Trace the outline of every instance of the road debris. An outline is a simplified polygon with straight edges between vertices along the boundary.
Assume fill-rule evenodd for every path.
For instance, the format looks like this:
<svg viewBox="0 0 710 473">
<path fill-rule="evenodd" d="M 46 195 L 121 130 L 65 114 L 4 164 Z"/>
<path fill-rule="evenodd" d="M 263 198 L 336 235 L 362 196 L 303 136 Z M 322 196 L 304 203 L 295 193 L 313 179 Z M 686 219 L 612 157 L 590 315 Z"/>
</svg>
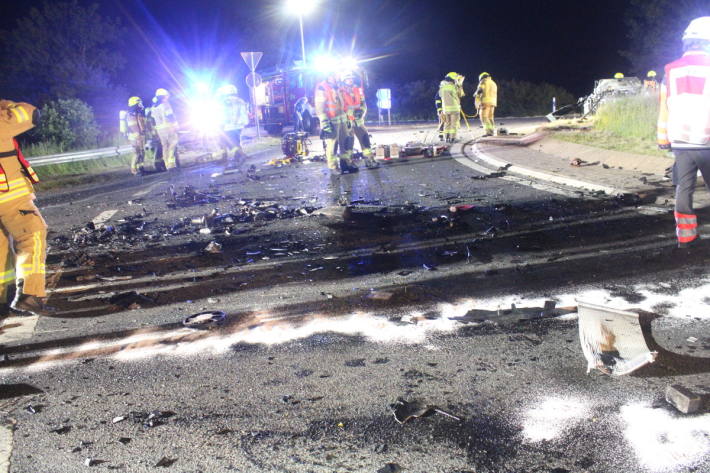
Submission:
<svg viewBox="0 0 710 473">
<path fill-rule="evenodd" d="M 594 368 L 605 374 L 618 375 L 628 374 L 647 364 L 654 362 L 658 353 L 654 351 L 650 351 L 646 343 L 640 323 L 638 314 L 609 308 L 584 302 L 578 302 L 579 334 L 583 352 L 587 360 L 587 374 Z"/>
<path fill-rule="evenodd" d="M 416 401 L 407 401 L 399 397 L 396 402 L 390 405 L 396 421 L 401 424 L 404 424 L 412 419 L 426 417 L 436 413 L 452 419 L 460 423 L 463 419 L 437 407 L 432 405 L 424 405 Z"/>
<path fill-rule="evenodd" d="M 215 241 L 211 241 L 204 249 L 204 251 L 208 253 L 217 254 L 222 253 L 222 244 L 219 243 Z"/>
<path fill-rule="evenodd" d="M 402 469 L 398 464 L 394 463 L 387 463 L 381 468 L 377 470 L 377 473 L 400 473 L 403 471 Z"/>
<path fill-rule="evenodd" d="M 696 413 L 701 410 L 703 402 L 702 398 L 683 385 L 677 384 L 668 386 L 665 395 L 665 400 L 683 414 L 691 414 Z"/>
<path fill-rule="evenodd" d="M 139 309 L 146 305 L 154 304 L 155 302 L 152 298 L 145 296 L 134 291 L 129 291 L 114 295 L 109 298 L 109 303 L 122 308 L 130 310 L 134 310 Z"/>
<path fill-rule="evenodd" d="M 117 416 L 112 419 L 112 423 L 115 424 L 123 421 L 127 419 L 127 417 L 125 416 Z"/>
<path fill-rule="evenodd" d="M 162 457 L 154 466 L 155 467 L 162 467 L 166 468 L 172 466 L 176 461 L 177 463 L 177 459 L 174 459 L 166 457 Z"/>
<path fill-rule="evenodd" d="M 55 433 L 61 435 L 66 434 L 71 431 L 71 426 L 69 425 L 63 425 L 57 428 L 49 430 L 50 433 Z"/>
<path fill-rule="evenodd" d="M 394 295 L 394 293 L 386 291 L 382 291 L 372 290 L 367 294 L 367 298 L 372 300 L 376 300 L 385 301 L 390 300 Z"/>
<path fill-rule="evenodd" d="M 129 413 L 129 418 L 134 422 L 140 424 L 145 428 L 152 428 L 158 426 L 163 425 L 165 420 L 176 415 L 175 412 L 167 411 L 153 410 L 155 411 L 147 412 L 133 411 Z"/>
<path fill-rule="evenodd" d="M 223 324 L 226 318 L 226 313 L 222 311 L 208 311 L 191 315 L 184 319 L 182 323 L 185 327 L 193 329 L 207 330 L 212 329 Z"/>
</svg>

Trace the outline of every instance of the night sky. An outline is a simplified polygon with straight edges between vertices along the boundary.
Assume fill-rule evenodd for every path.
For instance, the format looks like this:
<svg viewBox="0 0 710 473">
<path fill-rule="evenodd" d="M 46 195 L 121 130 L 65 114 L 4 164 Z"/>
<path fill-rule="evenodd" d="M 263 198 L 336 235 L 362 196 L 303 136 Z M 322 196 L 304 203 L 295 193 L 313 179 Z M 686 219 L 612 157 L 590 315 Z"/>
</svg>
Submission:
<svg viewBox="0 0 710 473">
<path fill-rule="evenodd" d="M 358 57 L 385 57 L 367 64 L 372 83 L 380 87 L 392 82 L 439 78 L 449 71 L 461 72 L 474 80 L 482 70 L 491 73 L 494 78 L 549 82 L 566 88 L 576 95 L 588 94 L 596 78 L 609 77 L 618 71 L 628 72 L 617 51 L 626 47 L 623 14 L 629 3 L 624 0 L 579 1 L 575 0 L 519 1 L 321 0 L 317 11 L 304 19 L 307 48 L 310 57 L 323 50 L 352 54 Z M 220 78 L 231 78 L 240 87 L 244 86 L 243 78 L 247 71 L 238 51 L 257 50 L 265 53 L 260 70 L 301 58 L 298 19 L 285 13 L 281 0 L 210 0 L 196 1 L 174 0 L 101 0 L 94 2 L 80 0 L 81 4 L 98 3 L 104 16 L 119 17 L 128 32 L 122 52 L 129 62 L 118 80 L 131 92 L 147 96 L 158 86 L 170 88 L 210 69 Z M 1 29 L 11 29 L 16 18 L 42 2 L 4 2 L 0 9 Z"/>
</svg>

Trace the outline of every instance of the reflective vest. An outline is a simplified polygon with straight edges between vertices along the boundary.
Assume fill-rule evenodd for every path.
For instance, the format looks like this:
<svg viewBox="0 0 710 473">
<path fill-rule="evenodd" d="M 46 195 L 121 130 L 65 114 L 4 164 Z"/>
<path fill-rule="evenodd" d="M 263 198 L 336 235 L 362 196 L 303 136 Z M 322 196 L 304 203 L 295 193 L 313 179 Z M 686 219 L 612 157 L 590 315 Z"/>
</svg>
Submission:
<svg viewBox="0 0 710 473">
<path fill-rule="evenodd" d="M 362 88 L 355 85 L 351 86 L 343 86 L 340 91 L 343 101 L 344 110 L 350 120 L 360 119 L 365 117 L 366 105 L 364 99 L 364 92 Z M 363 113 L 356 117 L 356 111 L 362 111 Z"/>
<path fill-rule="evenodd" d="M 644 80 L 643 85 L 644 89 L 651 90 L 656 90 L 658 87 L 658 82 L 655 80 L 651 79 L 648 79 Z"/>
<path fill-rule="evenodd" d="M 657 136 L 658 144 L 664 145 L 671 144 L 675 148 L 710 148 L 710 54 L 696 51 L 686 53 L 679 59 L 665 66 L 665 76 L 661 86 L 660 99 L 660 109 L 658 121 Z"/>
<path fill-rule="evenodd" d="M 336 89 L 331 84 L 326 81 L 323 81 L 316 86 L 315 95 L 315 107 L 319 120 L 323 121 L 344 118 L 345 114 L 344 111 L 342 98 Z"/>
<path fill-rule="evenodd" d="M 247 103 L 239 97 L 230 97 L 224 101 L 222 109 L 222 125 L 224 131 L 230 131 L 242 129 L 248 125 L 249 120 Z"/>
<path fill-rule="evenodd" d="M 460 93 L 454 82 L 444 80 L 440 82 L 439 95 L 441 100 L 443 113 L 461 113 Z"/>
<path fill-rule="evenodd" d="M 484 105 L 488 105 L 497 106 L 497 85 L 490 77 L 486 77 L 480 82 L 479 87 L 481 94 L 480 103 Z"/>
<path fill-rule="evenodd" d="M 122 123 L 122 130 L 126 135 L 129 140 L 133 141 L 145 135 L 146 131 L 146 120 L 142 109 L 137 109 L 126 112 L 125 117 L 125 131 Z"/>
<path fill-rule="evenodd" d="M 156 130 L 160 131 L 168 129 L 177 129 L 178 125 L 172 108 L 169 102 L 162 102 L 153 107 L 151 114 L 154 120 Z"/>
</svg>

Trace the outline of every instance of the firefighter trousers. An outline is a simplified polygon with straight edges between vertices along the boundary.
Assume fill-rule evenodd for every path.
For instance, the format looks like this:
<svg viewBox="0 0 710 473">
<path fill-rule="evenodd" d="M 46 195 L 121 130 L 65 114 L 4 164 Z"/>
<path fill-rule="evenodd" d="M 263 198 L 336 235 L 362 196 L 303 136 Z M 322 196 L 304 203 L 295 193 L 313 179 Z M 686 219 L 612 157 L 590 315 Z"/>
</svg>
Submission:
<svg viewBox="0 0 710 473">
<path fill-rule="evenodd" d="M 675 207 L 676 233 L 679 243 L 688 243 L 698 237 L 697 222 L 697 216 L 693 209 L 693 196 L 697 181 L 697 172 L 701 172 L 707 188 L 710 192 L 710 148 L 705 149 L 674 149 L 675 161 L 673 168 L 673 180 L 676 185 L 676 200 Z"/>
<path fill-rule="evenodd" d="M 145 140 L 144 136 L 140 135 L 139 136 L 130 140 L 130 142 L 134 149 L 134 153 L 131 162 L 131 173 L 136 174 L 140 168 L 141 170 L 144 166 L 145 154 Z"/>
<path fill-rule="evenodd" d="M 328 168 L 333 169 L 339 169 L 340 160 L 344 160 L 346 164 L 352 165 L 352 127 L 345 121 L 330 120 L 332 131 L 324 137 L 325 152 Z M 336 145 L 338 149 L 338 153 L 336 155 Z"/>
<path fill-rule="evenodd" d="M 47 226 L 37 207 L 30 196 L 25 196 L 0 205 L 0 261 L 0 280 L 1 284 L 0 303 L 7 303 L 8 288 L 12 282 L 22 280 L 22 293 L 39 297 L 46 297 L 45 282 L 45 271 Z"/>
<path fill-rule="evenodd" d="M 371 147 L 370 137 L 368 131 L 364 125 L 364 123 L 359 123 L 356 121 L 352 123 L 352 131 L 355 137 L 357 138 L 360 145 L 363 157 L 368 161 L 373 160 L 373 153 Z"/>
<path fill-rule="evenodd" d="M 495 127 L 494 116 L 495 106 L 488 104 L 482 104 L 480 110 L 480 119 L 485 131 L 486 135 L 493 135 L 495 132 Z"/>
<path fill-rule="evenodd" d="M 159 129 L 158 132 L 163 152 L 163 159 L 167 169 L 176 168 L 176 153 L 178 142 L 178 134 L 176 129 L 171 128 Z"/>
<path fill-rule="evenodd" d="M 241 146 L 241 137 L 242 129 L 237 129 L 224 131 L 220 137 L 220 148 L 222 155 L 229 165 L 237 166 L 236 165 L 241 166 L 246 158 L 246 155 Z"/>
<path fill-rule="evenodd" d="M 443 131 L 447 139 L 455 139 L 458 131 L 460 127 L 460 110 L 455 112 L 447 112 L 443 114 Z"/>
</svg>

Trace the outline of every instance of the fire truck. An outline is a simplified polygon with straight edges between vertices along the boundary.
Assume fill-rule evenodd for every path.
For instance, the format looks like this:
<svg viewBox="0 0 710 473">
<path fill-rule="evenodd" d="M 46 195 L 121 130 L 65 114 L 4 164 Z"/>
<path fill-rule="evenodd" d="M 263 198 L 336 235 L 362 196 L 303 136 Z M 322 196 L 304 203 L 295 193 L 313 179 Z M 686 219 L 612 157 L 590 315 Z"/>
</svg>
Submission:
<svg viewBox="0 0 710 473">
<path fill-rule="evenodd" d="M 317 74 L 311 70 L 301 69 L 279 70 L 262 73 L 263 83 L 254 89 L 257 107 L 261 124 L 268 133 L 274 135 L 280 135 L 284 127 L 295 125 L 296 118 L 295 111 L 295 104 L 302 97 L 308 97 L 311 117 L 309 133 L 314 134 L 318 132 L 319 124 L 313 109 L 314 99 L 314 91 L 317 80 Z"/>
<path fill-rule="evenodd" d="M 314 92 L 316 84 L 322 79 L 323 73 L 319 73 L 311 69 L 296 68 L 288 70 L 278 69 L 274 71 L 261 73 L 263 80 L 262 84 L 254 89 L 258 113 L 262 126 L 269 134 L 280 135 L 284 127 L 295 125 L 296 118 L 294 106 L 300 98 L 307 97 L 309 101 L 310 127 L 306 131 L 312 134 L 318 134 L 320 123 L 315 115 L 314 104 Z M 356 68 L 361 83 L 367 85 L 367 74 L 362 68 Z"/>
</svg>

